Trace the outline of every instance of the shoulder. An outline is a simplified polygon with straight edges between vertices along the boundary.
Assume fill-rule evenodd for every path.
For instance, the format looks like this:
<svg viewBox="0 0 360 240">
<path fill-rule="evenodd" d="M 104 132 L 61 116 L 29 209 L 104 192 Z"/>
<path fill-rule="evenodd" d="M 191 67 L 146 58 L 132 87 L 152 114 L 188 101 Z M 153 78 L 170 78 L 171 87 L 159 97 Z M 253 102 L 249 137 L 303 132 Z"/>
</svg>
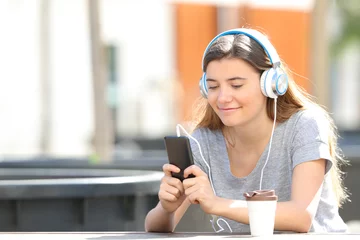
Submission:
<svg viewBox="0 0 360 240">
<path fill-rule="evenodd" d="M 306 109 L 300 110 L 294 114 L 293 115 L 288 121 L 292 128 L 294 132 L 295 133 L 299 131 L 304 132 L 309 132 L 313 131 L 318 132 L 328 132 L 330 129 L 330 120 L 328 115 L 325 110 L 324 110 L 320 108 L 308 108 L 310 109 Z"/>
<path fill-rule="evenodd" d="M 221 130 L 209 130 L 211 129 L 200 127 L 202 128 L 196 128 L 192 133 L 190 142 L 195 164 L 201 167 L 202 170 L 208 174 L 209 174 L 208 165 L 211 165 L 211 159 L 219 159 L 215 156 L 221 151 L 214 151 L 214 148 L 221 145 L 221 138 L 222 134 Z"/>
<path fill-rule="evenodd" d="M 303 124 L 309 122 L 322 122 L 327 121 L 327 115 L 326 111 L 318 107 L 312 107 L 314 108 L 309 108 L 300 110 L 296 112 L 296 113 L 292 115 L 291 119 L 295 120 L 298 123 Z"/>
<path fill-rule="evenodd" d="M 192 136 L 197 139 L 202 140 L 206 140 L 215 139 L 222 135 L 222 134 L 221 130 L 210 130 L 209 128 L 199 127 L 200 128 L 196 128 L 192 133 Z"/>
<path fill-rule="evenodd" d="M 193 145 L 196 143 L 197 146 L 201 145 L 201 146 L 204 150 L 204 152 L 212 152 L 213 148 L 213 146 L 217 145 L 221 145 L 223 141 L 223 137 L 222 132 L 221 130 L 211 130 L 207 128 L 196 128 L 192 133 L 192 138 L 191 144 Z M 195 149 L 198 147 L 194 147 Z"/>
<path fill-rule="evenodd" d="M 330 138 L 332 129 L 330 125 L 330 119 L 327 115 L 326 111 L 319 108 L 315 108 L 311 109 L 302 110 L 293 115 L 291 119 L 288 120 L 292 122 L 293 126 L 290 126 L 291 131 L 290 148 L 293 164 L 293 168 L 301 163 L 319 159 L 325 159 L 330 161 L 326 163 L 326 174 L 332 166 L 332 157 L 330 151 Z"/>
<path fill-rule="evenodd" d="M 317 148 L 324 148 L 324 150 L 329 147 L 329 138 L 332 134 L 332 127 L 330 123 L 330 119 L 327 114 L 325 110 L 318 108 L 307 109 L 301 110 L 296 113 L 289 119 L 287 124 L 288 134 L 288 139 L 291 149 L 293 153 L 297 150 L 301 148 L 303 152 L 305 146 L 309 147 L 313 146 Z"/>
</svg>

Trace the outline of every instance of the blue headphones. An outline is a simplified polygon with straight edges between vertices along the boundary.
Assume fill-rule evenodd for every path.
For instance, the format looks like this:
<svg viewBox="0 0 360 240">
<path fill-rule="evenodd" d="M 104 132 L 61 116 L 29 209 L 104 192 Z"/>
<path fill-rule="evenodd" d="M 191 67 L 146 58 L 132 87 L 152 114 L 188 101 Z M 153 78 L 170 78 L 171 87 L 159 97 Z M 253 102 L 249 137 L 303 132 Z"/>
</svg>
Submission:
<svg viewBox="0 0 360 240">
<path fill-rule="evenodd" d="M 215 40 L 222 36 L 242 34 L 247 36 L 251 38 L 261 45 L 264 50 L 269 58 L 273 67 L 263 72 L 260 79 L 261 90 L 263 94 L 267 97 L 272 98 L 276 98 L 281 95 L 285 94 L 288 87 L 288 78 L 286 74 L 280 67 L 281 64 L 280 59 L 274 47 L 270 42 L 264 35 L 257 31 L 252 29 L 239 28 L 237 29 L 232 29 L 221 33 L 217 35 L 214 39 L 210 41 L 204 52 L 202 60 L 202 69 L 204 65 L 204 59 L 205 55 Z M 203 68 L 203 74 L 199 84 L 201 93 L 204 98 L 207 98 L 208 92 L 206 81 L 206 74 Z"/>
</svg>

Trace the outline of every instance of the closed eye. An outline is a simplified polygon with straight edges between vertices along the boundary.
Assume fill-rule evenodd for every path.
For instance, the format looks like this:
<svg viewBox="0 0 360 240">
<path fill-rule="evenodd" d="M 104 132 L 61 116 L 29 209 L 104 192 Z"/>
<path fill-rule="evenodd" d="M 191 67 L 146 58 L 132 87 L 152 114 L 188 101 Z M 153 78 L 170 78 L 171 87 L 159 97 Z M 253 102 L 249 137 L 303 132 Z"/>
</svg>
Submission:
<svg viewBox="0 0 360 240">
<path fill-rule="evenodd" d="M 232 85 L 233 88 L 237 89 L 243 86 L 244 85 Z"/>
<path fill-rule="evenodd" d="M 209 90 L 213 90 L 219 87 L 217 86 L 209 86 L 208 88 Z"/>
</svg>

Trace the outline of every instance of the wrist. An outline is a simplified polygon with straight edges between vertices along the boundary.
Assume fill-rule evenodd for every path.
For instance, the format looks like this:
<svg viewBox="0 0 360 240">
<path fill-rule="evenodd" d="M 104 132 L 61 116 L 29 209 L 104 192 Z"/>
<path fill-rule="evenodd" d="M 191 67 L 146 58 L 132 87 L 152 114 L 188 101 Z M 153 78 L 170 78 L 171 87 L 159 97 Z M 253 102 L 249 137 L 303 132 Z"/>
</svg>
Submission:
<svg viewBox="0 0 360 240">
<path fill-rule="evenodd" d="M 166 207 L 165 209 L 160 201 L 160 204 L 158 206 L 159 209 L 162 214 L 172 216 L 173 215 L 175 211 L 171 211 L 173 212 L 166 210 Z"/>
<path fill-rule="evenodd" d="M 226 203 L 225 203 L 227 199 L 222 198 L 217 196 L 216 195 L 212 204 L 212 208 L 210 210 L 208 214 L 217 215 L 217 216 L 221 215 L 221 214 L 224 210 L 224 206 L 226 206 Z"/>
<path fill-rule="evenodd" d="M 231 212 L 238 209 L 243 209 L 247 210 L 247 205 L 246 201 L 240 200 L 236 200 L 228 199 L 217 197 L 219 199 L 217 199 L 211 212 L 211 214 L 219 216 L 223 216 L 229 214 L 226 212 Z"/>
</svg>

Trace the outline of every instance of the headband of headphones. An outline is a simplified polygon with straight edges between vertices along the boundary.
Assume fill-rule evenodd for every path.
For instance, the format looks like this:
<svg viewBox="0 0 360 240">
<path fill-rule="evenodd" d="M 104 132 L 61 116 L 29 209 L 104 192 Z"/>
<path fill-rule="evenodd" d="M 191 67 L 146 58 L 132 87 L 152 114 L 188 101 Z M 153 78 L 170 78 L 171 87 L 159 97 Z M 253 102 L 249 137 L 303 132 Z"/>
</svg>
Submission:
<svg viewBox="0 0 360 240">
<path fill-rule="evenodd" d="M 241 28 L 236 28 L 238 29 L 233 29 L 222 32 L 212 39 L 206 48 L 203 55 L 202 62 L 202 66 L 203 72 L 205 72 L 203 66 L 204 68 L 204 59 L 207 52 L 211 46 L 218 38 L 223 36 L 230 35 L 242 34 L 247 36 L 251 38 L 257 42 L 259 44 L 260 44 L 265 51 L 270 60 L 270 61 L 274 68 L 280 66 L 280 60 L 279 55 L 278 55 L 276 50 L 269 40 L 268 38 L 258 31 L 253 29 Z"/>
<path fill-rule="evenodd" d="M 237 35 L 241 34 L 247 36 L 255 41 L 262 47 L 269 58 L 272 65 L 272 67 L 262 73 L 260 77 L 260 85 L 262 93 L 267 97 L 272 98 L 276 98 L 281 95 L 284 95 L 287 90 L 288 86 L 288 78 L 286 74 L 280 67 L 281 64 L 279 56 L 273 45 L 270 42 L 267 37 L 258 31 L 251 29 L 240 28 L 236 29 L 232 29 L 219 34 L 212 40 L 210 42 L 206 48 L 203 55 L 202 64 L 203 74 L 199 82 L 200 92 L 204 98 L 207 98 L 208 90 L 206 84 L 206 75 L 204 67 L 204 59 L 207 52 L 213 43 L 220 37 L 228 35 Z"/>
</svg>

